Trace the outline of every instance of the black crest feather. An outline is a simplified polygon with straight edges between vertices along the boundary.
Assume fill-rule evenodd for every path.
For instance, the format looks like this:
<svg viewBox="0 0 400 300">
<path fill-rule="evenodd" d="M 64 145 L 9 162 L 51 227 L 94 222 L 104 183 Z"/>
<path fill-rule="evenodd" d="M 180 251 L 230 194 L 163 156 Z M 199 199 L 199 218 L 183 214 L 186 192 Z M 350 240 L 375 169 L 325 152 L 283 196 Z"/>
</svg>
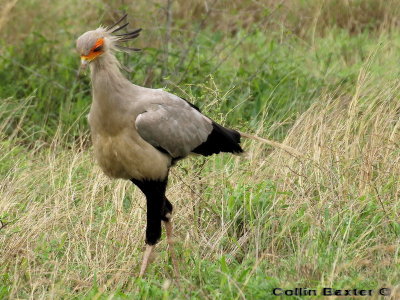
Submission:
<svg viewBox="0 0 400 300">
<path fill-rule="evenodd" d="M 111 26 L 108 27 L 108 31 L 112 30 L 114 28 L 120 24 L 120 23 L 126 19 L 128 14 L 126 12 L 118 21 Z M 115 31 L 114 29 L 113 33 Z"/>
<path fill-rule="evenodd" d="M 129 42 L 130 41 L 136 38 L 140 35 L 142 28 L 141 28 L 125 33 L 116 34 L 113 36 L 117 37 L 117 43 Z M 127 17 L 127 14 L 124 14 L 118 21 L 108 28 L 108 31 L 113 34 L 125 28 L 130 24 L 126 21 Z M 128 47 L 120 45 L 116 45 L 117 48 L 123 51 L 129 52 L 132 51 L 141 51 L 141 49 Z M 124 24 L 122 25 L 119 24 Z"/>
<path fill-rule="evenodd" d="M 129 22 L 113 30 L 111 33 L 114 33 L 121 30 L 129 25 Z"/>
</svg>

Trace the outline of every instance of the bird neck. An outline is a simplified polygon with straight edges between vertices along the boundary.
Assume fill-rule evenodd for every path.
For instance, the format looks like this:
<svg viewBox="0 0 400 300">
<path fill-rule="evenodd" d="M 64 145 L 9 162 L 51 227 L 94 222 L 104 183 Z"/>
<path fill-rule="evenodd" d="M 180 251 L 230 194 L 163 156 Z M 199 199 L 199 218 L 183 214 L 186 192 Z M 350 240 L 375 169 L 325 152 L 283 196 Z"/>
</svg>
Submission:
<svg viewBox="0 0 400 300">
<path fill-rule="evenodd" d="M 126 95 L 135 91 L 135 86 L 128 81 L 121 72 L 119 67 L 119 63 L 112 53 L 104 53 L 103 55 L 90 63 L 92 87 L 92 93 L 93 99 L 90 114 L 90 120 L 91 124 L 97 123 L 97 129 L 102 128 L 107 131 L 114 130 L 119 130 L 117 125 L 119 124 L 123 118 L 121 117 L 126 111 L 129 104 L 129 99 Z"/>
<path fill-rule="evenodd" d="M 133 84 L 129 82 L 121 72 L 119 63 L 115 56 L 111 53 L 105 53 L 90 64 L 91 72 L 91 77 L 94 101 L 105 111 L 121 107 L 121 102 L 123 97 L 118 97 L 125 91 L 132 90 Z"/>
<path fill-rule="evenodd" d="M 97 87 L 97 83 L 101 77 L 100 83 L 103 85 L 105 81 L 109 85 L 116 86 L 122 83 L 126 83 L 127 80 L 121 72 L 120 69 L 120 63 L 112 53 L 107 52 L 102 55 L 95 60 L 90 64 L 91 72 L 91 77 L 93 85 L 93 88 Z"/>
</svg>

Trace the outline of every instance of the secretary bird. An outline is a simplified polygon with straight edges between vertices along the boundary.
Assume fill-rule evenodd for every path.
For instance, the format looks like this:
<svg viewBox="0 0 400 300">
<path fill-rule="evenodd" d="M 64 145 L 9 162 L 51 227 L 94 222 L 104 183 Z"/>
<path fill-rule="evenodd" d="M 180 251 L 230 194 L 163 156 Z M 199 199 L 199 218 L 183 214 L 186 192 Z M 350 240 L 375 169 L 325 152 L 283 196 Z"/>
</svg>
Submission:
<svg viewBox="0 0 400 300">
<path fill-rule="evenodd" d="M 144 276 L 150 256 L 161 235 L 161 221 L 165 224 L 168 245 L 175 272 L 177 272 L 177 265 L 172 249 L 172 229 L 171 216 L 174 207 L 165 195 L 169 170 L 176 162 L 192 153 L 208 156 L 222 152 L 226 152 L 238 154 L 243 152 L 240 143 L 241 135 L 252 138 L 262 139 L 223 127 L 201 113 L 196 106 L 177 96 L 162 90 L 142 87 L 129 82 L 120 71 L 120 64 L 114 55 L 114 51 L 138 51 L 120 44 L 134 39 L 139 36 L 141 28 L 128 33 L 118 34 L 115 33 L 128 26 L 126 13 L 120 20 L 110 27 L 106 28 L 101 27 L 83 34 L 77 39 L 77 50 L 81 57 L 81 66 L 90 65 L 93 100 L 88 118 L 91 131 L 95 157 L 102 170 L 110 177 L 130 180 L 145 194 L 147 206 L 146 249 L 144 254 L 139 276 Z M 276 143 L 264 140 L 267 144 Z"/>
</svg>

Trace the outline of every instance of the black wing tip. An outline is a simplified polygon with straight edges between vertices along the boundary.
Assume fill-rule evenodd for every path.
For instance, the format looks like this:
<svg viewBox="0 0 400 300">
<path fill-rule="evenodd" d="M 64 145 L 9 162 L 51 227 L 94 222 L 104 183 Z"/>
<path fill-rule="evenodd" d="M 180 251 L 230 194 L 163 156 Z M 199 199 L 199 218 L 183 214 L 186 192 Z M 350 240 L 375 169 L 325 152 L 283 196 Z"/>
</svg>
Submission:
<svg viewBox="0 0 400 300">
<path fill-rule="evenodd" d="M 217 123 L 213 122 L 213 129 L 205 142 L 195 148 L 192 152 L 198 154 L 205 156 L 209 156 L 214 154 L 218 154 L 221 152 L 225 152 L 235 154 L 240 154 L 244 152 L 240 145 L 240 133 L 235 130 L 226 128 Z"/>
</svg>

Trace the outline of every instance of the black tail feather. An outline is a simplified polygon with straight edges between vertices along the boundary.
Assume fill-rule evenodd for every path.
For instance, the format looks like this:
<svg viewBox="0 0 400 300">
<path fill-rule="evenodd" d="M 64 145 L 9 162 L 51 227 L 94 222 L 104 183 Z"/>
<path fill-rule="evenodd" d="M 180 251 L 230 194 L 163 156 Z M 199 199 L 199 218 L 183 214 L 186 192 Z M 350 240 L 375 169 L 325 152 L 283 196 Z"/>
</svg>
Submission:
<svg viewBox="0 0 400 300">
<path fill-rule="evenodd" d="M 193 153 L 200 154 L 205 156 L 209 156 L 213 154 L 217 154 L 221 152 L 238 153 L 244 152 L 240 145 L 240 133 L 234 130 L 226 128 L 214 122 L 213 123 L 213 129 L 209 136 L 207 140 L 192 151 Z"/>
</svg>

